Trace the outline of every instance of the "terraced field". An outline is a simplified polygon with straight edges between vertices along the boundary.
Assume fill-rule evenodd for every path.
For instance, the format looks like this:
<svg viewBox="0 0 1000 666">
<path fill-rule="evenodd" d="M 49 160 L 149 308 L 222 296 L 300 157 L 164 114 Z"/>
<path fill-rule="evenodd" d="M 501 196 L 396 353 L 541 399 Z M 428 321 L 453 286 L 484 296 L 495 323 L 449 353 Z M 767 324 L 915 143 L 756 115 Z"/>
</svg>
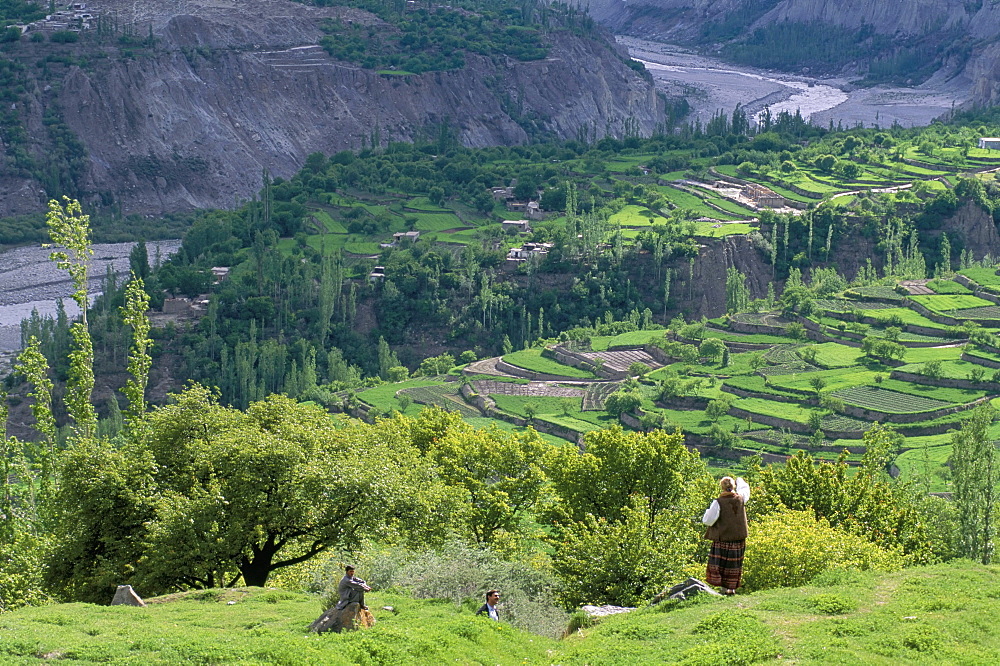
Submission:
<svg viewBox="0 0 1000 666">
<path fill-rule="evenodd" d="M 785 456 L 806 445 L 818 457 L 836 458 L 839 446 L 862 447 L 862 436 L 880 414 L 908 415 L 893 427 L 906 435 L 898 464 L 904 475 L 917 473 L 916 446 L 931 451 L 921 464 L 933 466 L 934 488 L 947 490 L 947 470 L 942 468 L 950 447 L 949 431 L 960 427 L 965 407 L 985 398 L 1000 406 L 1000 388 L 993 381 L 996 370 L 983 364 L 1000 362 L 999 339 L 993 338 L 988 349 L 965 344 L 961 327 L 938 325 L 912 309 L 920 303 L 960 319 L 971 313 L 982 321 L 985 308 L 1000 311 L 1000 307 L 949 285 L 958 283 L 937 279 L 934 293 L 904 299 L 889 285 L 853 288 L 819 302 L 826 309 L 811 318 L 827 333 L 809 333 L 826 339 L 794 341 L 781 334 L 795 318 L 781 318 L 775 313 L 742 313 L 709 321 L 701 334 L 734 343 L 751 341 L 760 347 L 751 351 L 730 350 L 727 366 L 718 359 L 674 362 L 663 368 L 641 349 L 609 351 L 608 346 L 674 342 L 664 329 L 637 331 L 566 345 L 566 350 L 603 363 L 607 370 L 623 370 L 636 361 L 658 369 L 640 378 L 611 383 L 542 355 L 542 349 L 519 350 L 503 358 L 515 368 L 565 377 L 565 381 L 518 381 L 512 377 L 489 379 L 476 372 L 500 372 L 495 360 L 473 363 L 467 370 L 473 391 L 492 396 L 500 410 L 531 420 L 533 427 L 563 436 L 575 443 L 581 433 L 618 422 L 606 410 L 606 397 L 621 389 L 638 392 L 642 409 L 624 423 L 629 427 L 679 428 L 696 443 L 708 446 L 704 454 L 712 465 L 732 465 L 732 457 L 761 452 Z M 457 384 L 418 380 L 404 390 L 416 402 L 463 411 Z M 886 337 L 890 325 L 901 329 L 897 338 L 906 345 L 902 357 L 888 363 L 863 353 L 860 336 Z M 360 395 L 384 412 L 399 403 L 390 389 L 381 387 Z M 827 310 L 877 315 L 882 323 L 856 323 L 822 315 Z M 740 333 L 749 326 L 762 326 L 774 333 Z M 1000 333 L 1000 325 L 978 329 L 978 335 Z M 862 455 L 856 451 L 848 459 L 856 462 Z M 952 412 L 932 419 L 940 409 Z M 993 427 L 1000 438 L 1000 422 Z"/>
<path fill-rule="evenodd" d="M 855 386 L 835 391 L 831 394 L 841 399 L 846 403 L 860 407 L 888 413 L 911 413 L 931 411 L 952 406 L 951 403 L 897 392 L 878 387 L 866 386 Z"/>
</svg>

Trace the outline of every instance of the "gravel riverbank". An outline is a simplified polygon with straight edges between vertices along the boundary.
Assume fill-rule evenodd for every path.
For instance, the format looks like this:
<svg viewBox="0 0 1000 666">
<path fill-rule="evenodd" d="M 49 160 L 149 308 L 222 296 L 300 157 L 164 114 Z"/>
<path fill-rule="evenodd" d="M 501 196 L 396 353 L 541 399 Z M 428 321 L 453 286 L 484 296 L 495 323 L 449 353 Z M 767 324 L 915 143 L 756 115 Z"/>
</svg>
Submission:
<svg viewBox="0 0 1000 666">
<path fill-rule="evenodd" d="M 730 114 L 738 102 L 754 115 L 767 105 L 774 116 L 783 109 L 793 112 L 797 109 L 814 124 L 826 126 L 831 122 L 850 128 L 857 125 L 889 127 L 895 122 L 905 127 L 928 125 L 934 119 L 969 100 L 971 95 L 971 81 L 962 75 L 947 79 L 937 75 L 919 86 L 911 87 L 878 86 L 860 89 L 847 80 L 835 78 L 820 79 L 734 65 L 672 45 L 619 36 L 617 40 L 628 48 L 633 58 L 645 63 L 659 89 L 671 96 L 684 96 L 692 106 L 691 118 L 705 123 L 720 110 Z"/>
<path fill-rule="evenodd" d="M 0 253 L 0 352 L 10 352 L 18 349 L 20 345 L 20 321 L 30 316 L 32 310 L 37 309 L 42 315 L 53 315 L 56 309 L 56 300 L 62 298 L 69 313 L 75 314 L 75 305 L 69 298 L 72 291 L 72 285 L 66 272 L 61 270 L 48 258 L 50 250 L 35 246 L 10 249 Z M 127 275 L 129 267 L 129 256 L 134 243 L 93 244 L 94 255 L 90 269 L 90 290 L 92 295 L 99 293 L 108 265 L 122 280 Z M 150 263 L 155 262 L 157 247 L 163 260 L 179 248 L 180 240 L 147 242 Z"/>
</svg>

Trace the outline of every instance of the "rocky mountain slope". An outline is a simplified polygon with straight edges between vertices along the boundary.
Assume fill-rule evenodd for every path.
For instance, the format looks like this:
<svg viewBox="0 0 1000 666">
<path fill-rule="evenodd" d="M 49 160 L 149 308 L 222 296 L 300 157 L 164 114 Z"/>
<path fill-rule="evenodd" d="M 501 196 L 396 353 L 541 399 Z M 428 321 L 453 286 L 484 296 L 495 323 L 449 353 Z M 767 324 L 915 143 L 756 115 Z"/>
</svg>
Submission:
<svg viewBox="0 0 1000 666">
<path fill-rule="evenodd" d="M 52 141 L 47 119 L 56 116 L 83 145 L 86 155 L 77 165 L 77 187 L 93 204 L 115 202 L 126 212 L 153 213 L 232 204 L 253 195 L 260 188 L 262 169 L 282 178 L 294 174 L 309 153 L 361 148 L 376 135 L 381 142 L 410 139 L 445 125 L 468 146 L 523 143 L 540 134 L 563 138 L 623 133 L 628 126 L 648 135 L 663 118 L 663 105 L 649 81 L 627 66 L 627 55 L 611 42 L 564 31 L 552 31 L 548 58 L 530 62 L 469 54 L 462 70 L 392 77 L 332 58 L 317 45 L 323 34 L 319 26 L 326 17 L 379 28 L 380 18 L 363 11 L 339 7 L 316 8 L 285 0 L 187 0 L 175 2 L 105 0 L 99 10 L 134 28 L 134 34 L 156 38 L 153 48 L 87 47 L 87 38 L 67 47 L 22 40 L 8 55 L 29 66 L 19 109 L 29 138 L 27 152 L 44 157 Z M 9 145 L 7 159 L 0 162 L 0 216 L 35 211 L 46 198 L 39 181 L 14 166 Z M 53 53 L 78 58 L 32 67 Z"/>
</svg>

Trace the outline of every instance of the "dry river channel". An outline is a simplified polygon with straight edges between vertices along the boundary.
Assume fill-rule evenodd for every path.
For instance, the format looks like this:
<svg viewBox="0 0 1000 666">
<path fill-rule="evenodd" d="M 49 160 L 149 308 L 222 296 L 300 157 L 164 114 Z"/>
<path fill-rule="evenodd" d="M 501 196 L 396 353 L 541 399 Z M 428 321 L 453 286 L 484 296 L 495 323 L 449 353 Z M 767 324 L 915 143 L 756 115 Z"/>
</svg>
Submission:
<svg viewBox="0 0 1000 666">
<path fill-rule="evenodd" d="M 72 285 L 66 272 L 59 269 L 48 258 L 50 250 L 35 246 L 0 251 L 0 376 L 4 375 L 10 359 L 20 348 L 20 321 L 30 317 L 33 310 L 37 310 L 41 316 L 54 316 L 57 309 L 57 300 L 62 299 L 68 314 L 72 316 L 79 312 L 71 298 Z M 99 294 L 109 265 L 120 283 L 127 275 L 129 270 L 129 255 L 135 243 L 93 244 L 94 254 L 89 277 L 91 299 Z M 155 263 L 158 249 L 162 261 L 179 248 L 180 240 L 146 242 L 150 264 Z"/>
</svg>

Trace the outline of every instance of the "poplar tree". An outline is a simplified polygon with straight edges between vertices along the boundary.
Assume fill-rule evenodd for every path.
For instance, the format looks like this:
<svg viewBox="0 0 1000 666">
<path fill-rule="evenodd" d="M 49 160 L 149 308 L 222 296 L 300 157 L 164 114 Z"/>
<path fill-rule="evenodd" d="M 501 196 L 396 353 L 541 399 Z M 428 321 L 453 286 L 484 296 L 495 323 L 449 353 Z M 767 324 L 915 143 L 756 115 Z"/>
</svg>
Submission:
<svg viewBox="0 0 1000 666">
<path fill-rule="evenodd" d="M 152 361 L 149 352 L 149 348 L 152 342 L 149 336 L 150 324 L 146 315 L 149 308 L 149 299 L 143 280 L 133 272 L 130 280 L 125 289 L 125 304 L 119 308 L 123 322 L 132 329 L 132 343 L 128 358 L 128 369 L 132 377 L 127 381 L 123 391 L 128 399 L 127 415 L 130 429 L 136 427 L 142 420 L 147 408 L 145 393 Z"/>
<path fill-rule="evenodd" d="M 972 410 L 970 417 L 963 421 L 961 429 L 952 435 L 953 450 L 950 461 L 954 488 L 953 497 L 958 514 L 960 546 L 961 553 L 969 558 L 989 565 L 994 551 L 994 508 L 997 497 L 997 457 L 994 440 L 990 437 L 989 429 L 998 412 L 987 404 Z"/>
<path fill-rule="evenodd" d="M 98 417 L 91 401 L 94 384 L 94 352 L 87 321 L 89 264 L 93 253 L 89 236 L 89 215 L 85 215 L 79 202 L 64 196 L 62 204 L 55 200 L 48 202 L 49 210 L 46 219 L 52 244 L 61 248 L 50 252 L 50 258 L 59 268 L 68 272 L 74 287 L 72 297 L 81 311 L 80 320 L 73 323 L 69 329 L 74 345 L 69 353 L 70 365 L 65 401 L 70 418 L 75 422 L 74 431 L 77 438 L 88 438 L 95 432 Z"/>
</svg>

